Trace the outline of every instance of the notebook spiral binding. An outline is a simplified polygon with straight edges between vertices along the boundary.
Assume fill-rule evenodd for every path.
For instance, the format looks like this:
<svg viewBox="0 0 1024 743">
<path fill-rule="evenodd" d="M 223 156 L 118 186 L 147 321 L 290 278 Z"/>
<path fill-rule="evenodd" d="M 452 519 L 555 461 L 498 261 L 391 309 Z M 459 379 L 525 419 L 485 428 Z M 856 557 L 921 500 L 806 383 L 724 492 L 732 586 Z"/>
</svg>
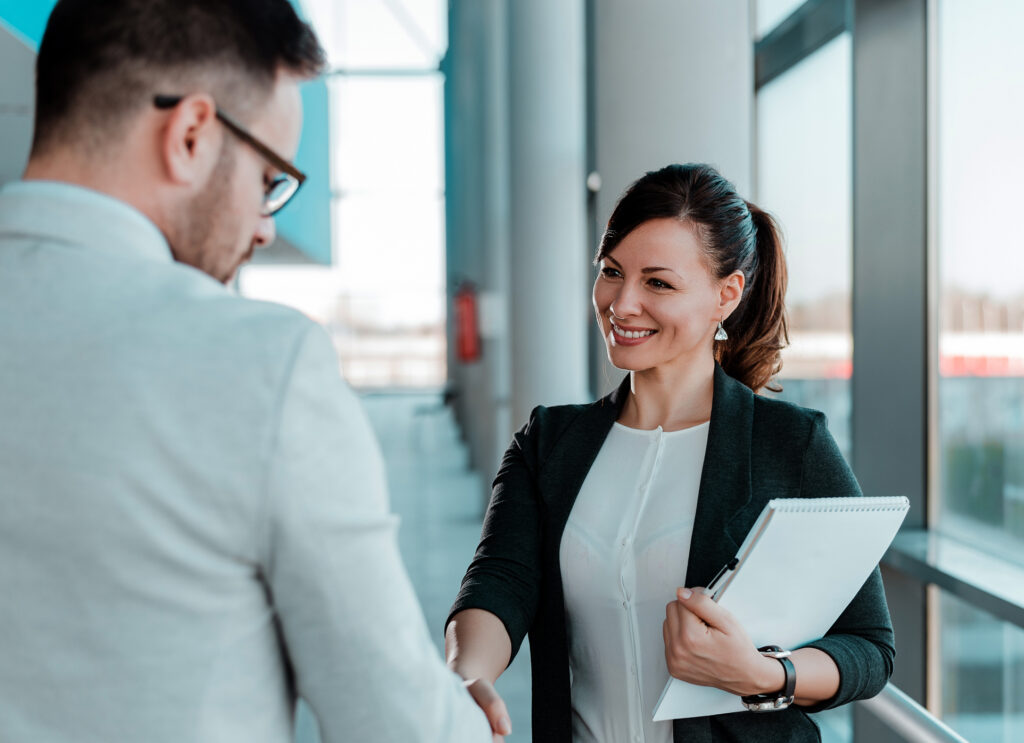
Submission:
<svg viewBox="0 0 1024 743">
<path fill-rule="evenodd" d="M 906 509 L 910 501 L 904 496 L 884 496 L 882 497 L 846 497 L 773 499 L 769 501 L 768 507 L 779 512 L 853 512 L 876 511 L 897 511 Z"/>
</svg>

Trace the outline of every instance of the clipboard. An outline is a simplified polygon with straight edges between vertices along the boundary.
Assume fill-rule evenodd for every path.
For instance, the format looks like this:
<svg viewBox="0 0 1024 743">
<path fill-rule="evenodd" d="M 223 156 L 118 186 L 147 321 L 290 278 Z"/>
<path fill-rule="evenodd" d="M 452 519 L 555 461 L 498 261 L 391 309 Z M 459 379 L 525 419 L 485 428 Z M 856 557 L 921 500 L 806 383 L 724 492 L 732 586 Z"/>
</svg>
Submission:
<svg viewBox="0 0 1024 743">
<path fill-rule="evenodd" d="M 814 498 L 774 499 L 768 502 L 737 552 L 734 569 L 724 569 L 712 595 L 719 604 L 730 611 L 744 627 L 756 647 L 771 644 L 794 649 L 824 636 L 871 574 L 895 536 L 908 511 L 910 503 L 905 496 L 885 497 Z M 714 687 L 698 686 L 671 677 L 655 707 L 654 721 L 746 711 L 738 696 Z M 780 576 L 787 578 L 784 601 L 779 600 Z"/>
</svg>

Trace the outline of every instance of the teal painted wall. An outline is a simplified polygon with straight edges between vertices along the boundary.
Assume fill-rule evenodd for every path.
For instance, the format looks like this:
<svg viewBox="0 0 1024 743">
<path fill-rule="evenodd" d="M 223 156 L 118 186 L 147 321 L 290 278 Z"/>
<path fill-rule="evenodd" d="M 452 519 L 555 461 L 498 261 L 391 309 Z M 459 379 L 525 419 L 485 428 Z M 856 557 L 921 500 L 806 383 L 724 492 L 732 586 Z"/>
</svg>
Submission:
<svg viewBox="0 0 1024 743">
<path fill-rule="evenodd" d="M 23 36 L 30 44 L 33 49 L 37 50 L 49 15 L 57 0 L 0 0 L 0 17 L 11 27 Z"/>
<path fill-rule="evenodd" d="M 331 192 L 329 159 L 330 151 L 328 94 L 326 83 L 322 80 L 306 83 L 303 87 L 304 125 L 296 165 L 310 177 L 297 196 L 277 218 L 278 232 L 316 263 L 331 264 L 331 229 L 330 206 Z M 0 18 L 25 38 L 33 49 L 38 49 L 48 17 L 57 0 L 0 0 Z M 299 14 L 305 16 L 301 4 L 293 0 Z"/>
<path fill-rule="evenodd" d="M 330 174 L 330 116 L 327 84 L 322 79 L 305 83 L 302 88 L 303 110 L 303 130 L 296 162 L 297 167 L 308 175 L 308 179 L 293 200 L 277 217 L 278 232 L 314 261 L 326 265 L 332 264 L 331 183 Z M 310 18 L 304 11 L 301 0 L 291 0 L 299 16 L 308 22 Z"/>
<path fill-rule="evenodd" d="M 278 232 L 315 262 L 326 265 L 332 262 L 332 247 L 329 115 L 328 88 L 323 79 L 305 83 L 302 87 L 303 113 L 303 132 L 295 162 L 298 168 L 308 175 L 308 179 L 294 198 L 276 217 Z"/>
</svg>

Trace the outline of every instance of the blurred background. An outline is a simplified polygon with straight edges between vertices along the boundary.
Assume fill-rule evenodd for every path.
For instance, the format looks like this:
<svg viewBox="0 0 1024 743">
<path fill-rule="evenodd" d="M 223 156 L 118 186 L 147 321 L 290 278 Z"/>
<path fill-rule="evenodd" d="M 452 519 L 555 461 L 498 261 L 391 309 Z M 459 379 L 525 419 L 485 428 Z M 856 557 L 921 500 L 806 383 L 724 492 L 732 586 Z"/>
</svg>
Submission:
<svg viewBox="0 0 1024 743">
<path fill-rule="evenodd" d="M 881 698 L 817 717 L 826 741 L 955 740 L 1008 743 L 1024 740 L 1024 240 L 1020 226 L 1024 165 L 1024 2 L 1008 0 L 294 0 L 327 47 L 332 71 L 303 89 L 305 125 L 297 163 L 312 179 L 278 220 L 279 239 L 238 274 L 236 291 L 295 306 L 330 330 L 347 380 L 363 394 L 386 455 L 394 508 L 402 517 L 401 548 L 440 648 L 443 620 L 475 545 L 492 475 L 510 437 L 534 405 L 583 402 L 606 394 L 622 375 L 606 363 L 589 304 L 593 254 L 617 196 L 636 176 L 671 162 L 708 161 L 781 222 L 787 243 L 791 345 L 784 354 L 781 397 L 827 412 L 832 432 L 868 495 L 907 495 L 913 510 L 883 566 L 898 641 L 897 673 Z M 31 136 L 33 56 L 53 1 L 0 0 L 0 182 L 18 178 Z M 530 740 L 527 648 L 498 685 L 513 711 L 514 741 Z M 317 740 L 315 717 L 303 707 L 296 727 L 299 741 Z"/>
</svg>

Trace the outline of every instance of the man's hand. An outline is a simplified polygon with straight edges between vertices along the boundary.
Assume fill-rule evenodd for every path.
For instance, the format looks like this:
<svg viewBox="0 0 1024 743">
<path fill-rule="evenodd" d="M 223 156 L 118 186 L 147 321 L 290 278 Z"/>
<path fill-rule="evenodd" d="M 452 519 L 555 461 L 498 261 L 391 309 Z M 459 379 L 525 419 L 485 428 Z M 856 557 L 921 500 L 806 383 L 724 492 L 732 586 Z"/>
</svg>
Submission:
<svg viewBox="0 0 1024 743">
<path fill-rule="evenodd" d="M 511 724 L 506 706 L 491 682 L 483 678 L 465 680 L 464 686 L 485 714 L 490 724 L 493 735 L 493 743 L 503 743 L 505 736 L 511 734 Z"/>
<path fill-rule="evenodd" d="M 774 659 L 761 656 L 743 628 L 728 611 L 719 606 L 699 589 L 680 588 L 677 592 L 677 600 L 666 605 L 666 619 L 663 625 L 666 662 L 670 675 L 693 684 L 717 687 L 738 695 L 769 693 L 784 686 L 785 677 L 782 666 Z"/>
</svg>

